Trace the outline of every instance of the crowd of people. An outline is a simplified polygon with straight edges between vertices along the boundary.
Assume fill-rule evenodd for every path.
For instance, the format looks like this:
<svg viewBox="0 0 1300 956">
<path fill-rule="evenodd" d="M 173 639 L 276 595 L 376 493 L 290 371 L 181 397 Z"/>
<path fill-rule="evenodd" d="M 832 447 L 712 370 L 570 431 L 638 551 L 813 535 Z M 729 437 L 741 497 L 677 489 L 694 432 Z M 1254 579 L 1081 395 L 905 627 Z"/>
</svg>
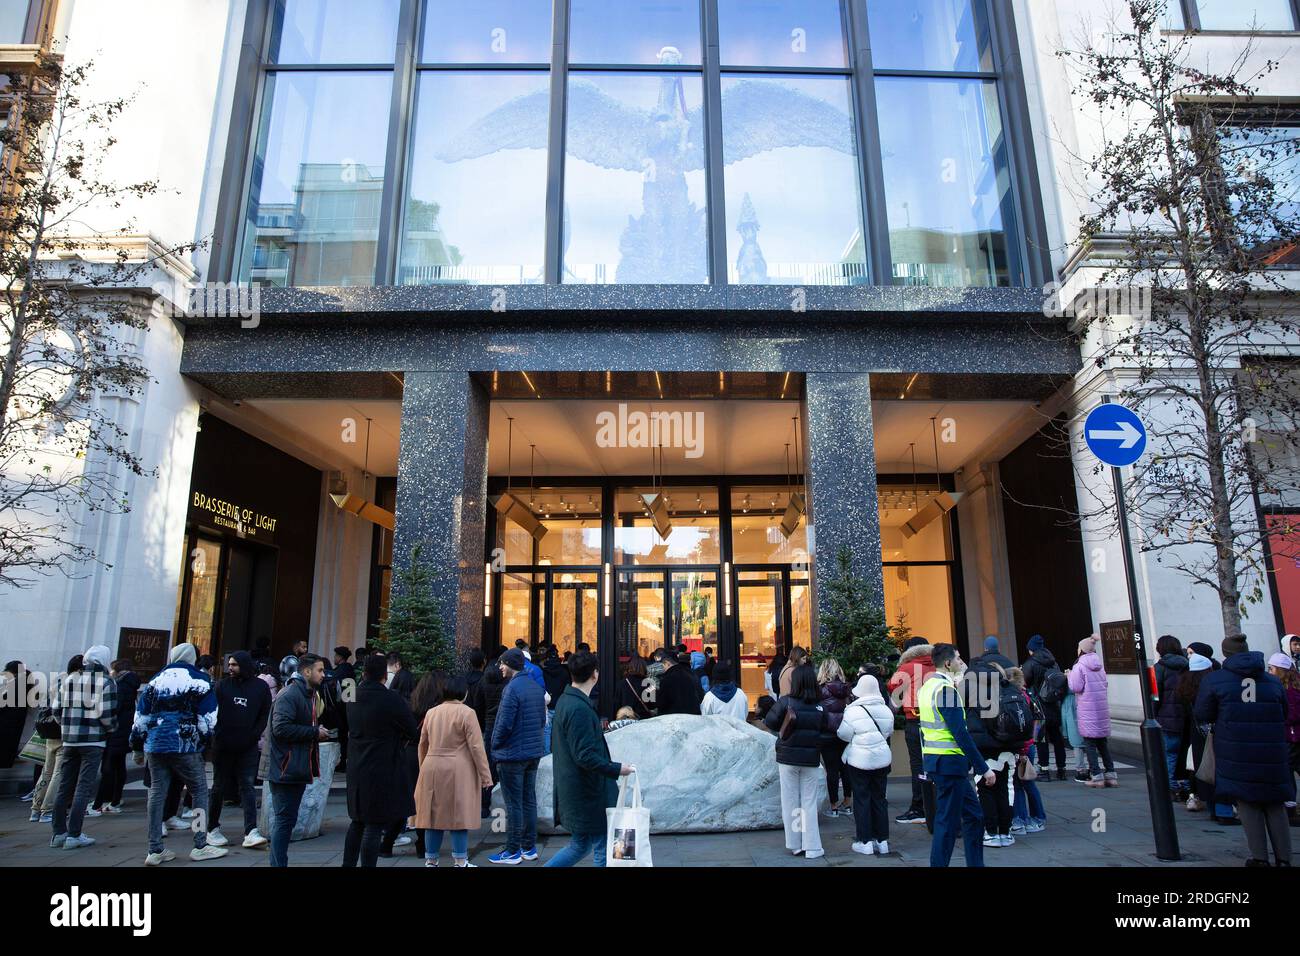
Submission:
<svg viewBox="0 0 1300 956">
<path fill-rule="evenodd" d="M 910 637 L 895 660 L 847 675 L 838 660 L 797 647 L 772 659 L 764 673 L 764 693 L 751 705 L 731 663 L 681 645 L 630 659 L 606 681 L 588 644 L 567 652 L 525 644 L 471 652 L 463 671 L 414 674 L 397 653 L 337 647 L 331 661 L 310 653 L 302 640 L 276 665 L 264 644 L 214 660 L 187 643 L 171 648 L 167 665 L 145 682 L 100 644 L 71 659 L 54 698 L 35 710 L 31 737 L 22 745 L 23 719 L 6 713 L 0 757 L 26 756 L 35 762 L 30 820 L 51 825 L 51 848 L 76 849 L 96 842 L 82 830 L 85 819 L 121 812 L 128 756 L 145 769 L 147 866 L 175 859 L 165 843 L 169 830 L 190 829 L 196 862 L 224 857 L 230 842 L 220 826 L 224 805 L 241 811 L 244 848 L 267 847 L 272 866 L 285 866 L 305 792 L 321 775 L 320 744 L 336 742 L 347 777 L 348 815 L 343 866 L 376 866 L 378 858 L 412 842 L 428 866 L 439 866 L 445 841 L 454 867 L 468 867 L 469 835 L 491 816 L 490 794 L 499 783 L 506 839 L 488 861 L 507 866 L 537 860 L 537 771 L 542 756 L 552 755 L 556 819 L 572 839 L 547 865 L 605 864 L 606 809 L 614 804 L 617 780 L 635 769 L 612 760 L 604 735 L 636 721 L 674 714 L 724 715 L 761 724 L 774 735 L 786 848 L 806 860 L 824 856 L 818 817 L 852 816 L 855 853 L 890 854 L 886 783 L 892 767 L 892 735 L 900 726 L 908 758 L 910 803 L 893 823 L 931 829 L 931 866 L 947 866 L 961 836 L 967 866 L 982 866 L 984 848 L 1003 848 L 1048 826 L 1041 783 L 1067 780 L 1067 743 L 1075 754 L 1073 780 L 1100 791 L 1121 785 L 1111 751 L 1108 678 L 1095 635 L 1078 642 L 1074 661 L 1064 668 L 1035 634 L 1019 667 L 990 636 L 968 666 L 955 646 Z M 1250 866 L 1291 865 L 1290 827 L 1298 825 L 1295 778 L 1300 772 L 1300 637 L 1288 634 L 1268 659 L 1239 636 L 1223 640 L 1219 662 L 1208 645 L 1159 639 L 1152 682 L 1173 798 L 1224 826 L 1244 826 Z M 257 790 L 263 780 L 269 792 L 266 835 L 258 827 Z M 601 694 L 612 696 L 613 721 L 601 718 Z M 24 668 L 12 661 L 4 679 L 19 680 Z"/>
</svg>

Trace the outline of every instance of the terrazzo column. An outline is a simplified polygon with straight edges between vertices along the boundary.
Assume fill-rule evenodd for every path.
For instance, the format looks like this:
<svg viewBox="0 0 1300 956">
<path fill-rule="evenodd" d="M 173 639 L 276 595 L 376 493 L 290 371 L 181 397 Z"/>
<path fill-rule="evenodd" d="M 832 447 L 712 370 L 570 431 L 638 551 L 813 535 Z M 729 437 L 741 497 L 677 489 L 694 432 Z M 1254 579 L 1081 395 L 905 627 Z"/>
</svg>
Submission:
<svg viewBox="0 0 1300 956">
<path fill-rule="evenodd" d="M 484 389 L 465 372 L 407 372 L 403 391 L 394 554 L 394 589 L 399 587 L 400 567 L 408 562 L 413 546 L 423 545 L 423 554 L 432 562 L 437 575 L 434 590 L 451 634 L 455 636 L 457 654 L 462 658 L 481 643 L 484 574 L 483 559 L 486 512 L 487 446 L 490 402 Z"/>
<path fill-rule="evenodd" d="M 874 592 L 876 606 L 883 606 L 883 585 L 876 471 L 869 373 L 808 373 L 806 377 L 804 412 L 805 460 L 807 471 L 812 558 L 814 613 L 827 602 L 826 580 L 835 573 L 837 554 L 842 547 L 849 547 L 854 573 L 865 580 Z"/>
</svg>

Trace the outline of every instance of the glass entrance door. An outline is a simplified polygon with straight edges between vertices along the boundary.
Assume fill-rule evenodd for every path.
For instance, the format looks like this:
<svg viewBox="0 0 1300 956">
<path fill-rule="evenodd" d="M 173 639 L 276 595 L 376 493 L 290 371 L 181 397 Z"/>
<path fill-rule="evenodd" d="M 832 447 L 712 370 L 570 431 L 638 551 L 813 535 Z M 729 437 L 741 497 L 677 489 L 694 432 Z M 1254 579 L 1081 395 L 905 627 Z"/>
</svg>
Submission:
<svg viewBox="0 0 1300 956">
<path fill-rule="evenodd" d="M 666 611 L 668 607 L 666 600 L 666 577 L 663 571 L 646 572 L 642 571 L 619 570 L 617 574 L 617 590 L 616 603 L 617 651 L 620 665 L 634 656 L 647 658 L 657 649 L 667 645 Z"/>
<path fill-rule="evenodd" d="M 578 643 L 587 643 L 594 651 L 597 646 L 598 606 L 598 574 L 594 572 L 551 572 L 548 592 L 550 633 L 547 638 L 561 655 L 567 652 L 576 652 Z"/>
<path fill-rule="evenodd" d="M 714 655 L 718 655 L 719 625 L 718 612 L 719 608 L 718 573 L 715 569 L 674 571 L 669 573 L 673 614 L 669 645 L 685 644 L 689 652 L 703 652 L 707 646 Z"/>
</svg>

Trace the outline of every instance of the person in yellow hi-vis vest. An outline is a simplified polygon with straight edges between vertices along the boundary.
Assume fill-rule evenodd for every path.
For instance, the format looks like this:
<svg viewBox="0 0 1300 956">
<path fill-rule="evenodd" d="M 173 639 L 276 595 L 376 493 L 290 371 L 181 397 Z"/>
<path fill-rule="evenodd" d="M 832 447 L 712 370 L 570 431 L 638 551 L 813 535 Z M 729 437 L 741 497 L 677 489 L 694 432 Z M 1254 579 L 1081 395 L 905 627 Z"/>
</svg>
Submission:
<svg viewBox="0 0 1300 956">
<path fill-rule="evenodd" d="M 981 755 L 968 730 L 959 680 L 964 666 L 956 646 L 936 643 L 931 651 L 935 672 L 928 677 L 917 695 L 924 769 L 935 788 L 935 814 L 930 863 L 931 867 L 948 867 L 959 831 L 963 834 L 965 861 L 968 867 L 983 867 L 983 813 L 977 794 L 970 781 L 971 770 L 983 777 L 987 785 L 992 785 L 996 778 Z"/>
</svg>

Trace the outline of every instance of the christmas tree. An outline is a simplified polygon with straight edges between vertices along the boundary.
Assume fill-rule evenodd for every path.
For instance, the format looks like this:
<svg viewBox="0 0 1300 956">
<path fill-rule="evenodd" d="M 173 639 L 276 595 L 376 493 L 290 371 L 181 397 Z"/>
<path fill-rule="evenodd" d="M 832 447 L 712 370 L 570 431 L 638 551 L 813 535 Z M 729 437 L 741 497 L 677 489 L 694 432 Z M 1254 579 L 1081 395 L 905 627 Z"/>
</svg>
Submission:
<svg viewBox="0 0 1300 956">
<path fill-rule="evenodd" d="M 432 588 L 435 577 L 434 569 L 422 556 L 422 546 L 417 545 L 412 550 L 409 562 L 398 574 L 398 585 L 390 602 L 386 619 L 379 625 L 380 635 L 376 642 L 385 653 L 396 651 L 400 654 L 405 668 L 418 675 L 435 669 L 452 670 L 456 663 L 454 649 Z"/>
<path fill-rule="evenodd" d="M 827 580 L 825 587 L 826 601 L 819 613 L 820 621 L 819 641 L 812 657 L 818 663 L 828 658 L 835 658 L 850 678 L 865 664 L 884 664 L 889 654 L 897 650 L 882 609 L 875 604 L 875 596 L 866 581 L 853 574 L 851 552 L 845 547 L 837 553 L 835 574 Z"/>
</svg>

